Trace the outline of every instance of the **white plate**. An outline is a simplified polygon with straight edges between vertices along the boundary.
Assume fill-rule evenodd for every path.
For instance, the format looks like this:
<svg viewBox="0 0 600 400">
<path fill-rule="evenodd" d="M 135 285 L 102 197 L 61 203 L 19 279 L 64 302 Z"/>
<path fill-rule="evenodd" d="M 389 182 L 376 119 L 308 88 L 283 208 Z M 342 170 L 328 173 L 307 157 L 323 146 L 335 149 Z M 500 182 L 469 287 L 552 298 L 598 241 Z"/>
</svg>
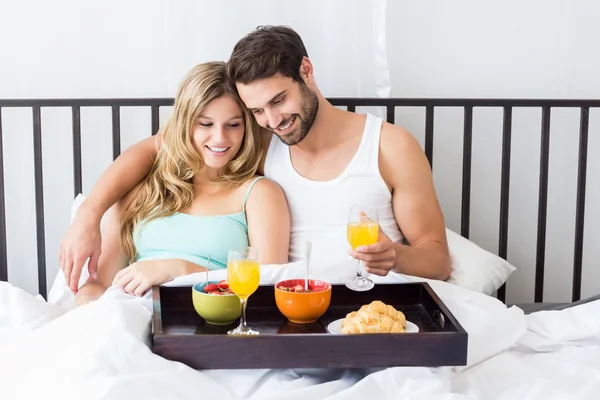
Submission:
<svg viewBox="0 0 600 400">
<path fill-rule="evenodd" d="M 335 334 L 339 334 L 341 333 L 341 329 L 342 323 L 345 318 L 341 318 L 332 322 L 327 326 L 327 330 L 331 333 Z M 419 332 L 419 327 L 413 323 L 409 321 L 406 321 L 405 333 L 415 333 Z"/>
</svg>

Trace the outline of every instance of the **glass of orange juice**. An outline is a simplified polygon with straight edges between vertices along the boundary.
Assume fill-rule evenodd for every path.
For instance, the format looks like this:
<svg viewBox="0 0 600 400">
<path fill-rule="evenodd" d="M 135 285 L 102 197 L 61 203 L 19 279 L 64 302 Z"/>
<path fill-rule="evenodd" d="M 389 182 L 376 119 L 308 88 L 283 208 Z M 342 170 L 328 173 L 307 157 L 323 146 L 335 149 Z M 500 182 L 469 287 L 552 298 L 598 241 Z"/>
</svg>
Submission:
<svg viewBox="0 0 600 400">
<path fill-rule="evenodd" d="M 239 297 L 242 309 L 242 313 L 239 326 L 232 330 L 228 331 L 228 335 L 257 335 L 259 332 L 248 327 L 246 323 L 246 307 L 249 296 L 257 290 L 260 282 L 260 266 L 258 256 L 258 249 L 251 247 L 247 247 L 241 250 L 230 250 L 228 254 L 227 274 L 228 278 L 228 284 L 231 291 Z"/>
<path fill-rule="evenodd" d="M 360 246 L 372 245 L 376 243 L 378 239 L 378 234 L 379 228 L 377 212 L 376 208 L 367 206 L 356 205 L 351 207 L 348 219 L 347 232 L 347 240 L 354 251 Z M 357 271 L 356 275 L 344 282 L 349 289 L 357 291 L 366 291 L 372 289 L 374 285 L 373 281 L 363 275 L 361 267 L 362 262 L 358 259 Z"/>
</svg>

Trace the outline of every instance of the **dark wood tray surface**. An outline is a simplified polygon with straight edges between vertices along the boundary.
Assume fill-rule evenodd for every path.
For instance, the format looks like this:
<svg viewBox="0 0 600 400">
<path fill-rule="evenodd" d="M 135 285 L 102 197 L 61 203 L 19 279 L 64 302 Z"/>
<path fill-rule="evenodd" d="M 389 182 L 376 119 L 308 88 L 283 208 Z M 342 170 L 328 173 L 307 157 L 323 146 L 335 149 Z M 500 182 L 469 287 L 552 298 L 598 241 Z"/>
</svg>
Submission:
<svg viewBox="0 0 600 400">
<path fill-rule="evenodd" d="M 402 283 L 398 284 L 377 284 L 374 289 L 366 292 L 354 292 L 341 285 L 333 285 L 330 308 L 317 322 L 307 325 L 294 324 L 286 320 L 275 306 L 273 285 L 262 285 L 249 299 L 247 310 L 248 325 L 261 333 L 254 337 L 231 337 L 225 333 L 239 322 L 226 326 L 207 325 L 194 310 L 191 299 L 191 287 L 153 287 L 154 316 L 152 330 L 153 351 L 169 359 L 180 361 L 194 368 L 282 368 L 424 366 L 466 365 L 467 334 L 427 283 Z M 406 315 L 407 319 L 419 327 L 419 333 L 352 335 L 332 335 L 327 330 L 327 324 L 375 300 L 380 300 L 392 305 Z"/>
</svg>

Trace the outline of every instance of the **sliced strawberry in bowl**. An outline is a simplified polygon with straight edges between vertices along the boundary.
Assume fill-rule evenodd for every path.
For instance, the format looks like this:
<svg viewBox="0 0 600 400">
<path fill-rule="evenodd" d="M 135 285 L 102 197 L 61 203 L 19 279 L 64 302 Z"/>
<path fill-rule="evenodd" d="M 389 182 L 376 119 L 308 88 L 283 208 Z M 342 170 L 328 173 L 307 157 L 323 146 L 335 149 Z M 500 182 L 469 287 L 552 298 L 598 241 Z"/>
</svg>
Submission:
<svg viewBox="0 0 600 400">
<path fill-rule="evenodd" d="M 204 287 L 204 292 L 210 294 L 211 292 L 218 291 L 218 289 L 219 289 L 217 284 L 209 284 Z"/>
<path fill-rule="evenodd" d="M 229 286 L 226 280 L 222 280 L 217 284 L 219 289 L 226 291 L 229 289 Z"/>
</svg>

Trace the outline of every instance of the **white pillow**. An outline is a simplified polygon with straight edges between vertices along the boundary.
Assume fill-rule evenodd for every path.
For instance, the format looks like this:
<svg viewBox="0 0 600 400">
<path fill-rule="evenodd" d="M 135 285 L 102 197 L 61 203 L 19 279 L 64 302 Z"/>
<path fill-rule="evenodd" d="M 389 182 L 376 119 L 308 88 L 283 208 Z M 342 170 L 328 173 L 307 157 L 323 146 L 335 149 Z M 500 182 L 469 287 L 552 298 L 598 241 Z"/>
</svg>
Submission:
<svg viewBox="0 0 600 400">
<path fill-rule="evenodd" d="M 493 295 L 508 279 L 510 274 L 517 269 L 508 262 L 500 257 L 483 249 L 473 242 L 446 228 L 447 237 L 452 265 L 452 270 L 450 278 L 447 281 L 456 285 L 483 293 L 489 295 Z"/>
</svg>

